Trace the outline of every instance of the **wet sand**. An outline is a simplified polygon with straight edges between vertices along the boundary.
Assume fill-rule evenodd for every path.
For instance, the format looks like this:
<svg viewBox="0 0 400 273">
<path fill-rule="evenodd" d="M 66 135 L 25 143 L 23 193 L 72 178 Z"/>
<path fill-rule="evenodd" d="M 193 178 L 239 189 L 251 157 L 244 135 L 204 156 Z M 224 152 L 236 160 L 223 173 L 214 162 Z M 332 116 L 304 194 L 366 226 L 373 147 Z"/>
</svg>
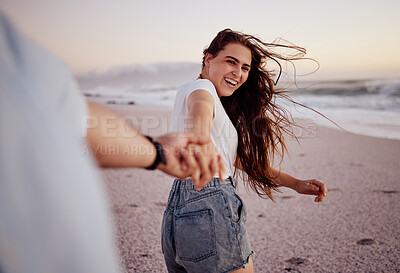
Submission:
<svg viewBox="0 0 400 273">
<path fill-rule="evenodd" d="M 299 178 L 316 178 L 325 182 L 329 191 L 324 203 L 314 203 L 312 196 L 300 195 L 289 189 L 282 189 L 282 193 L 275 194 L 276 203 L 259 198 L 240 183 L 239 192 L 244 201 L 248 212 L 247 227 L 252 247 L 255 252 L 254 263 L 255 272 L 400 272 L 400 203 L 398 199 L 400 195 L 400 141 L 374 138 L 346 133 L 312 124 L 312 131 L 299 131 L 300 145 L 294 141 L 289 141 L 290 156 L 285 158 L 281 169 Z M 166 272 L 160 245 L 161 222 L 165 205 L 173 178 L 160 172 L 129 168 L 130 169 L 103 169 L 102 174 L 109 196 L 115 223 L 116 243 L 121 253 L 121 267 L 123 272 Z M 112 109 L 128 117 L 142 132 L 152 135 L 159 135 L 166 132 L 170 109 L 162 108 L 121 105 L 111 105 Z"/>
</svg>

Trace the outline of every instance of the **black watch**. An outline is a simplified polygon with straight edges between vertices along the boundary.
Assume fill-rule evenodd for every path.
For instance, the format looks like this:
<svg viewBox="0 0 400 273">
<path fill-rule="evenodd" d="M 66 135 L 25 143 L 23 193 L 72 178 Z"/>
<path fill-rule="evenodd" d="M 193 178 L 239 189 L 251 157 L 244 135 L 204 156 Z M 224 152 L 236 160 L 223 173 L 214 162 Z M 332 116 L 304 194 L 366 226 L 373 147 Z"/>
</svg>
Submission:
<svg viewBox="0 0 400 273">
<path fill-rule="evenodd" d="M 154 145 L 156 149 L 156 157 L 154 163 L 150 166 L 145 169 L 149 170 L 153 170 L 161 163 L 165 165 L 166 165 L 166 161 L 163 148 L 161 144 L 153 139 L 152 137 L 148 136 L 146 136 L 147 139 L 151 141 Z"/>
</svg>

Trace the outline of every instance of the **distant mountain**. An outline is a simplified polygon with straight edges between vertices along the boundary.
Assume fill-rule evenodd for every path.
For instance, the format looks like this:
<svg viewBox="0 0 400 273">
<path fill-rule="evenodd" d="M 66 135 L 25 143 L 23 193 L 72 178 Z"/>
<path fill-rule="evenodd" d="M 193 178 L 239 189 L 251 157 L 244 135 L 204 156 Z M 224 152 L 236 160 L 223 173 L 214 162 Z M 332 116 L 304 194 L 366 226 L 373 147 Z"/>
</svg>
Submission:
<svg viewBox="0 0 400 273">
<path fill-rule="evenodd" d="M 202 66 L 198 63 L 180 62 L 182 63 L 157 63 L 145 65 L 134 65 L 114 67 L 104 72 L 89 72 L 85 74 L 76 75 L 76 78 L 80 86 L 83 90 L 90 89 L 100 86 L 125 87 L 126 86 L 134 87 L 158 85 L 165 86 L 176 86 L 191 78 L 195 78 L 200 72 Z"/>
</svg>

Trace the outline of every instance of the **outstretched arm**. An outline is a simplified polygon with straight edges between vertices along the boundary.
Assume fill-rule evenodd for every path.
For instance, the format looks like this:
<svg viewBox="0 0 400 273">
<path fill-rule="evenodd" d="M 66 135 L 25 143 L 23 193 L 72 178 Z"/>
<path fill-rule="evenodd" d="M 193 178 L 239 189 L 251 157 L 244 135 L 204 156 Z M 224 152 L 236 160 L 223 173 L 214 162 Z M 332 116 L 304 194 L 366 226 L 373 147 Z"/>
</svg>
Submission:
<svg viewBox="0 0 400 273">
<path fill-rule="evenodd" d="M 273 182 L 278 185 L 290 188 L 296 191 L 301 194 L 316 195 L 317 197 L 313 200 L 316 202 L 322 202 L 326 196 L 328 191 L 324 183 L 320 181 L 315 179 L 307 180 L 302 180 L 294 177 L 286 173 L 271 167 L 271 172 L 274 177 L 276 177 Z M 237 157 L 235 163 L 235 167 L 243 171 L 243 169 Z"/>
<path fill-rule="evenodd" d="M 189 95 L 188 100 L 188 114 L 186 128 L 187 126 L 187 131 L 197 137 L 209 137 L 212 128 L 214 112 L 214 98 L 210 93 L 204 90 L 196 90 Z M 213 144 L 211 142 L 202 146 L 198 152 L 203 156 L 199 163 L 201 172 L 212 176 L 217 172 L 219 172 L 219 176 L 222 181 L 223 175 L 226 171 L 225 165 L 219 153 Z M 193 181 L 196 187 L 196 190 L 199 190 L 205 186 L 210 180 L 205 176 L 200 175 L 200 181 Z"/>
<path fill-rule="evenodd" d="M 156 151 L 154 146 L 147 138 L 142 135 L 132 126 L 128 125 L 124 119 L 111 110 L 97 103 L 88 102 L 89 114 L 89 119 L 87 133 L 87 139 L 98 162 L 101 167 L 140 167 L 144 168 L 152 165 L 156 157 Z"/>
<path fill-rule="evenodd" d="M 100 166 L 105 167 L 140 167 L 144 168 L 152 165 L 156 158 L 156 149 L 152 142 L 138 132 L 134 127 L 127 124 L 125 120 L 117 114 L 104 106 L 91 102 L 88 103 L 90 117 L 87 132 L 87 139 Z M 209 138 L 196 137 L 187 133 L 171 133 L 158 137 L 156 140 L 162 145 L 167 164 L 158 164 L 157 168 L 168 174 L 175 176 L 182 179 L 192 175 L 202 174 L 211 180 L 211 176 L 199 171 L 199 165 L 198 161 L 202 160 L 201 155 L 188 152 L 189 145 L 203 145 L 211 141 Z M 216 171 L 219 166 L 213 166 Z"/>
<path fill-rule="evenodd" d="M 279 185 L 290 188 L 296 191 L 301 194 L 316 195 L 315 202 L 322 202 L 327 194 L 327 189 L 324 183 L 315 179 L 308 180 L 304 180 L 298 179 L 286 173 L 271 167 L 272 175 L 276 177 L 274 182 Z"/>
</svg>

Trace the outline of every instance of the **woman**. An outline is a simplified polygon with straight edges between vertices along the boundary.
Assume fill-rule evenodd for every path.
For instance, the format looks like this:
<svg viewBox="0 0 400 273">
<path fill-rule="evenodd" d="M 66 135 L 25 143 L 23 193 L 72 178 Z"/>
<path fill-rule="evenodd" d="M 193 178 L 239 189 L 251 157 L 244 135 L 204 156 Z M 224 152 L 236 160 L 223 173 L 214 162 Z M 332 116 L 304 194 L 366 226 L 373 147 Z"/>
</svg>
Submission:
<svg viewBox="0 0 400 273">
<path fill-rule="evenodd" d="M 285 111 L 275 104 L 275 98 L 279 96 L 289 98 L 276 89 L 269 73 L 264 66 L 267 60 L 273 60 L 279 64 L 278 60 L 291 61 L 301 58 L 305 52 L 304 48 L 274 44 L 267 44 L 252 36 L 226 29 L 219 33 L 204 51 L 202 70 L 198 79 L 189 81 L 179 88 L 175 102 L 170 131 L 186 131 L 198 136 L 210 136 L 213 142 L 201 148 L 200 152 L 207 156 L 220 156 L 225 164 L 227 172 L 224 177 L 216 177 L 201 189 L 202 185 L 194 185 L 190 179 L 174 181 L 163 220 L 162 233 L 162 246 L 168 272 L 253 272 L 252 253 L 245 228 L 246 212 L 242 201 L 236 193 L 236 182 L 232 177 L 237 167 L 246 173 L 249 186 L 260 196 L 273 199 L 272 192 L 283 186 L 294 189 L 299 193 L 316 195 L 315 202 L 322 202 L 327 193 L 324 183 L 316 180 L 301 180 L 272 168 L 273 155 L 282 155 L 286 149 L 283 134 L 290 133 L 287 126 L 295 124 L 287 116 Z M 282 47 L 294 50 L 299 53 L 289 56 L 279 55 L 268 49 L 274 47 Z"/>
</svg>

